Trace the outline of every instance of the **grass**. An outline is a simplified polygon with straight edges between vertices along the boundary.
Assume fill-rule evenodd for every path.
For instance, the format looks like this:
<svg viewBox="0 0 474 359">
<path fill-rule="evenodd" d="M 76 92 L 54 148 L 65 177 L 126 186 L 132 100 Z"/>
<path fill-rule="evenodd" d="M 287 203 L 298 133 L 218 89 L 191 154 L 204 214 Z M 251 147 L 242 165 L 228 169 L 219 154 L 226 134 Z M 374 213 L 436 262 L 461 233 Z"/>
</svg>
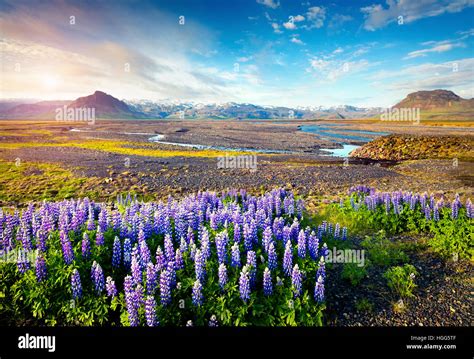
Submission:
<svg viewBox="0 0 474 359">
<path fill-rule="evenodd" d="M 71 198 L 82 192 L 82 187 L 91 179 L 75 177 L 71 171 L 64 169 L 57 165 L 42 163 L 21 163 L 18 167 L 13 163 L 9 163 L 0 161 L 0 202 L 22 202 L 42 200 L 58 200 Z"/>
<path fill-rule="evenodd" d="M 213 158 L 223 156 L 230 151 L 222 151 L 209 149 L 201 150 L 170 150 L 157 148 L 155 144 L 127 142 L 128 141 L 104 140 L 88 140 L 80 142 L 46 142 L 42 143 L 34 142 L 10 143 L 0 143 L 0 149 L 11 149 L 11 150 L 23 148 L 46 147 L 61 147 L 78 148 L 128 155 L 144 156 L 165 158 L 168 157 L 198 157 Z M 251 152 L 243 152 L 231 151 L 232 155 L 245 155 L 254 154 Z"/>
</svg>

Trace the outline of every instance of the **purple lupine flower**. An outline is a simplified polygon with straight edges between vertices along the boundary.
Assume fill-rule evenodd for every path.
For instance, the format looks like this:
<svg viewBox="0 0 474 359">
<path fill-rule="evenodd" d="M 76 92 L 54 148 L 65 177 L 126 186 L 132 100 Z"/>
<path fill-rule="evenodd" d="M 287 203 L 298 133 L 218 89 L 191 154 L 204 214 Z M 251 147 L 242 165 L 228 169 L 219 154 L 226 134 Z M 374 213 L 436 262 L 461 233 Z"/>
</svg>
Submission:
<svg viewBox="0 0 474 359">
<path fill-rule="evenodd" d="M 175 287 L 176 285 L 176 273 L 175 262 L 172 260 L 167 263 L 167 270 L 170 280 L 170 287 L 171 289 Z"/>
<path fill-rule="evenodd" d="M 234 267 L 240 267 L 241 263 L 240 262 L 240 253 L 239 246 L 237 242 L 235 242 L 231 248 L 231 266 Z"/>
<path fill-rule="evenodd" d="M 257 264 L 256 254 L 255 251 L 248 251 L 247 254 L 247 260 L 246 264 L 249 270 L 250 283 L 251 287 L 254 287 L 256 282 Z"/>
<path fill-rule="evenodd" d="M 141 270 L 145 270 L 147 263 L 151 262 L 151 256 L 150 251 L 147 244 L 144 239 L 139 242 L 139 262 Z"/>
<path fill-rule="evenodd" d="M 272 230 L 270 226 L 267 226 L 264 231 L 262 237 L 263 244 L 265 252 L 268 252 L 268 247 L 270 243 L 272 240 Z"/>
<path fill-rule="evenodd" d="M 114 239 L 113 247 L 112 262 L 112 266 L 115 268 L 119 268 L 121 263 L 121 244 L 119 238 L 116 236 Z"/>
<path fill-rule="evenodd" d="M 241 228 L 239 224 L 235 224 L 234 227 L 234 243 L 240 243 L 241 237 Z"/>
<path fill-rule="evenodd" d="M 218 327 L 218 323 L 217 318 L 215 315 L 212 315 L 209 321 L 209 327 Z"/>
<path fill-rule="evenodd" d="M 66 264 L 69 265 L 74 261 L 74 254 L 71 242 L 67 235 L 64 231 L 60 231 L 60 238 L 62 247 L 63 257 Z"/>
<path fill-rule="evenodd" d="M 97 293 L 100 294 L 104 289 L 105 284 L 104 281 L 104 276 L 103 271 L 100 265 L 100 264 L 97 263 L 95 267 L 94 276 L 94 287 Z"/>
<path fill-rule="evenodd" d="M 278 261 L 277 255 L 274 244 L 272 241 L 269 245 L 268 250 L 268 266 L 270 270 L 276 270 Z"/>
<path fill-rule="evenodd" d="M 314 292 L 314 297 L 316 302 L 320 303 L 324 301 L 324 294 L 325 290 L 324 285 L 324 280 L 322 276 L 319 276 L 316 282 Z"/>
<path fill-rule="evenodd" d="M 104 245 L 104 237 L 103 233 L 100 228 L 101 227 L 98 227 L 96 233 L 96 244 L 97 246 L 101 246 Z"/>
<path fill-rule="evenodd" d="M 71 278 L 71 282 L 72 294 L 74 299 L 78 299 L 81 298 L 82 294 L 82 287 L 79 273 L 77 269 L 74 269 Z"/>
<path fill-rule="evenodd" d="M 123 249 L 123 261 L 124 265 L 127 269 L 130 267 L 131 263 L 131 253 L 132 251 L 131 242 L 129 238 L 127 238 L 124 240 Z"/>
<path fill-rule="evenodd" d="M 273 290 L 272 283 L 271 273 L 268 267 L 266 267 L 263 274 L 263 284 L 264 294 L 265 296 L 269 296 L 272 295 Z"/>
<path fill-rule="evenodd" d="M 160 275 L 160 295 L 161 305 L 166 306 L 171 303 L 171 288 L 170 279 L 171 279 L 166 269 L 163 269 Z"/>
<path fill-rule="evenodd" d="M 142 279 L 142 272 L 139 263 L 139 259 L 138 261 L 137 255 L 132 255 L 132 259 L 131 266 L 132 277 L 134 281 L 134 284 L 138 284 L 141 283 Z"/>
<path fill-rule="evenodd" d="M 157 279 L 158 273 L 155 266 L 154 267 L 153 263 L 149 262 L 147 265 L 146 274 L 146 286 L 147 294 L 151 296 L 154 292 L 156 288 L 157 284 Z"/>
<path fill-rule="evenodd" d="M 455 199 L 452 203 L 451 208 L 451 215 L 452 219 L 457 219 L 458 215 L 458 212 L 459 208 L 456 200 Z"/>
<path fill-rule="evenodd" d="M 203 257 L 202 256 L 201 251 L 198 249 L 196 252 L 194 259 L 195 270 L 196 280 L 197 278 L 200 282 L 204 282 L 206 273 L 206 269 L 205 267 L 206 265 Z"/>
<path fill-rule="evenodd" d="M 312 231 L 309 236 L 308 239 L 308 247 L 309 253 L 312 259 L 315 260 L 317 259 L 319 250 L 318 248 L 319 246 L 319 241 L 314 231 Z"/>
<path fill-rule="evenodd" d="M 175 260 L 175 264 L 176 270 L 184 269 L 184 263 L 182 253 L 180 249 L 178 248 L 176 249 Z"/>
<path fill-rule="evenodd" d="M 334 233 L 334 238 L 339 239 L 340 233 L 340 224 L 338 223 L 336 223 Z"/>
<path fill-rule="evenodd" d="M 36 278 L 38 282 L 41 282 L 46 279 L 47 274 L 46 263 L 46 262 L 43 256 L 41 255 L 39 255 L 36 259 L 36 266 L 35 270 L 36 274 Z"/>
<path fill-rule="evenodd" d="M 435 204 L 433 212 L 433 217 L 435 221 L 439 221 L 440 217 L 439 218 L 439 213 L 438 204 Z"/>
<path fill-rule="evenodd" d="M 325 263 L 324 257 L 321 257 L 319 262 L 318 265 L 318 269 L 317 271 L 316 278 L 319 278 L 320 276 L 324 279 L 326 278 Z"/>
<path fill-rule="evenodd" d="M 227 276 L 227 269 L 224 263 L 222 263 L 219 265 L 218 272 L 219 283 L 221 290 L 224 290 L 226 284 L 228 279 Z"/>
<path fill-rule="evenodd" d="M 85 232 L 84 231 L 83 238 L 81 243 L 81 247 L 82 253 L 83 258 L 88 259 L 90 256 L 91 252 L 90 245 L 90 241 L 87 233 Z"/>
<path fill-rule="evenodd" d="M 429 205 L 426 205 L 424 209 L 425 217 L 425 218 L 427 221 L 431 220 L 431 209 Z"/>
<path fill-rule="evenodd" d="M 226 257 L 227 235 L 223 232 L 216 234 L 215 240 L 217 251 L 218 261 L 219 263 L 223 263 L 226 261 Z"/>
<path fill-rule="evenodd" d="M 320 251 L 320 256 L 324 257 L 325 259 L 328 256 L 329 252 L 328 248 L 326 243 L 324 243 Z"/>
<path fill-rule="evenodd" d="M 155 299 L 152 295 L 148 295 L 145 302 L 145 315 L 147 324 L 149 327 L 153 327 L 158 325 L 155 308 L 156 308 L 156 303 Z"/>
<path fill-rule="evenodd" d="M 167 261 L 175 259 L 174 258 L 175 252 L 172 241 L 171 236 L 168 234 L 166 234 L 164 240 L 165 256 Z"/>
<path fill-rule="evenodd" d="M 125 299 L 129 322 L 130 326 L 138 326 L 139 322 L 138 311 L 139 304 L 137 299 L 135 290 L 133 288 L 133 281 L 132 277 L 128 275 L 124 280 L 124 289 Z"/>
<path fill-rule="evenodd" d="M 159 271 L 163 270 L 166 266 L 166 259 L 160 246 L 158 246 L 156 252 L 156 263 L 158 270 Z"/>
<path fill-rule="evenodd" d="M 298 264 L 296 264 L 293 269 L 291 279 L 295 298 L 300 296 L 302 289 L 302 275 L 300 270 L 299 269 Z"/>
<path fill-rule="evenodd" d="M 113 277 L 108 276 L 106 280 L 106 286 L 105 284 L 107 295 L 107 296 L 113 298 L 117 295 L 117 291 L 115 283 L 112 278 Z"/>
<path fill-rule="evenodd" d="M 291 241 L 287 241 L 286 243 L 283 261 L 283 266 L 284 272 L 286 276 L 290 276 L 291 274 L 293 263 L 292 252 L 292 248 Z"/>
<path fill-rule="evenodd" d="M 305 258 L 306 256 L 306 236 L 304 231 L 302 230 L 300 230 L 298 237 L 298 251 L 298 256 L 301 258 Z"/>
<path fill-rule="evenodd" d="M 248 265 L 244 266 L 241 272 L 239 280 L 239 286 L 240 298 L 245 302 L 247 302 L 250 298 L 250 280 L 248 270 Z"/>
<path fill-rule="evenodd" d="M 192 293 L 192 301 L 195 306 L 201 306 L 203 302 L 202 287 L 202 285 L 198 278 L 194 283 Z"/>
<path fill-rule="evenodd" d="M 342 240 L 346 240 L 347 238 L 347 227 L 343 227 L 342 232 Z"/>
</svg>

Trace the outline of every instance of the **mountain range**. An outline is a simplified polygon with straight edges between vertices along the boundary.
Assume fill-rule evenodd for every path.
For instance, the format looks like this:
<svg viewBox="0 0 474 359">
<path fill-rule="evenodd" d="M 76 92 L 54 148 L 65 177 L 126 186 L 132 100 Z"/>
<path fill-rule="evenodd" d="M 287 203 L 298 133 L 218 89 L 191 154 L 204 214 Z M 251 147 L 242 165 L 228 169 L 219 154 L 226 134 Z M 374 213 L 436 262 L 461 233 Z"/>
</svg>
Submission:
<svg viewBox="0 0 474 359">
<path fill-rule="evenodd" d="M 47 101 L 33 102 L 25 100 L 0 100 L 0 118 L 15 119 L 23 118 L 34 119 L 54 119 L 56 109 L 65 106 L 69 108 L 94 108 L 96 117 L 100 119 L 162 119 L 166 118 L 175 119 L 198 119 L 202 118 L 221 119 L 314 119 L 341 119 L 368 118 L 376 116 L 383 110 L 379 107 L 365 108 L 346 105 L 334 107 L 324 107 L 320 106 L 291 108 L 279 106 L 262 106 L 245 103 L 205 104 L 186 102 L 135 100 L 130 101 L 120 100 L 101 91 L 96 91 L 91 95 L 79 98 L 73 101 Z M 446 109 L 453 108 L 474 109 L 474 99 L 465 100 L 448 90 L 436 90 L 432 91 L 420 91 L 409 94 L 406 98 L 394 106 L 394 108 L 409 107 L 418 107 L 426 109 L 442 108 Z"/>
</svg>

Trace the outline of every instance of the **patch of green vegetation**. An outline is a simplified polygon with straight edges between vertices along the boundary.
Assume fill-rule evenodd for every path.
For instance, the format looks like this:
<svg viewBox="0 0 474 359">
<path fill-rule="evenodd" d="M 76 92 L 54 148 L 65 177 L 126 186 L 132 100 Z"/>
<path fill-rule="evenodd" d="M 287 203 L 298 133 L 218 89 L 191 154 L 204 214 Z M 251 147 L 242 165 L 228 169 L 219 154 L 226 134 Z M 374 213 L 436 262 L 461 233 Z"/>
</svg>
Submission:
<svg viewBox="0 0 474 359">
<path fill-rule="evenodd" d="M 395 294 L 401 298 L 406 298 L 414 296 L 413 291 L 416 287 L 414 280 L 418 273 L 413 265 L 407 264 L 403 266 L 398 266 L 389 268 L 384 274 L 384 277 L 387 281 L 389 287 Z"/>
<path fill-rule="evenodd" d="M 381 230 L 376 234 L 372 236 L 366 236 L 364 240 L 361 242 L 361 246 L 368 251 L 369 258 L 372 263 L 379 266 L 388 266 L 402 263 L 406 263 L 409 259 L 405 252 L 402 250 L 398 244 L 387 239 L 385 231 Z"/>
<path fill-rule="evenodd" d="M 223 156 L 228 152 L 210 149 L 200 150 L 196 149 L 176 150 L 160 149 L 155 144 L 141 143 L 136 143 L 124 141 L 108 140 L 89 140 L 81 142 L 45 142 L 41 143 L 37 142 L 1 143 L 0 148 L 5 149 L 14 149 L 36 147 L 72 147 L 127 155 L 131 155 L 155 157 L 202 157 L 211 158 Z M 252 154 L 252 152 L 240 152 L 234 151 L 232 155 Z"/>
<path fill-rule="evenodd" d="M 82 187 L 89 179 L 75 177 L 71 171 L 64 169 L 57 165 L 44 163 L 19 163 L 18 167 L 15 163 L 9 163 L 0 161 L 0 202 L 23 202 L 43 200 L 56 200 L 72 198 L 81 192 Z"/>
<path fill-rule="evenodd" d="M 362 299 L 357 300 L 355 304 L 356 310 L 359 312 L 368 312 L 368 313 L 372 312 L 374 308 L 374 304 L 371 302 L 366 298 L 362 298 Z"/>
<path fill-rule="evenodd" d="M 356 286 L 367 276 L 367 273 L 366 266 L 359 266 L 358 263 L 345 263 L 343 269 L 341 273 L 341 277 L 346 280 L 350 281 L 351 285 Z"/>
</svg>

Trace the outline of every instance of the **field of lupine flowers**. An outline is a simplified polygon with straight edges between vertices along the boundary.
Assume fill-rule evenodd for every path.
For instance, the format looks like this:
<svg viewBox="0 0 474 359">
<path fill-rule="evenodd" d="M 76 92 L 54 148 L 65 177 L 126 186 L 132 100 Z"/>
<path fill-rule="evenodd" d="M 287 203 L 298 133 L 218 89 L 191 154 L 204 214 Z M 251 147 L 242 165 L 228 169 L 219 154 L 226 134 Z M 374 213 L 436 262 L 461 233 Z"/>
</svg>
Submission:
<svg viewBox="0 0 474 359">
<path fill-rule="evenodd" d="M 319 223 L 306 213 L 303 199 L 284 189 L 276 189 L 260 196 L 252 196 L 243 191 L 232 190 L 221 194 L 202 192 L 177 200 L 170 197 L 167 202 L 142 202 L 130 197 L 119 197 L 115 203 L 95 203 L 87 199 L 33 204 L 21 211 L 0 212 L 0 242 L 4 260 L 0 266 L 1 318 L 9 324 L 17 325 L 200 326 L 319 326 L 324 324 L 325 283 L 330 277 L 325 259 L 331 246 L 348 247 L 349 240 L 347 227 L 325 221 Z M 366 186 L 352 187 L 347 197 L 329 207 L 347 220 L 362 223 L 371 230 L 383 229 L 391 233 L 414 232 L 429 234 L 431 247 L 442 255 L 473 258 L 473 209 L 469 199 L 464 206 L 457 196 L 451 203 L 441 198 L 404 192 L 382 193 Z"/>
</svg>

